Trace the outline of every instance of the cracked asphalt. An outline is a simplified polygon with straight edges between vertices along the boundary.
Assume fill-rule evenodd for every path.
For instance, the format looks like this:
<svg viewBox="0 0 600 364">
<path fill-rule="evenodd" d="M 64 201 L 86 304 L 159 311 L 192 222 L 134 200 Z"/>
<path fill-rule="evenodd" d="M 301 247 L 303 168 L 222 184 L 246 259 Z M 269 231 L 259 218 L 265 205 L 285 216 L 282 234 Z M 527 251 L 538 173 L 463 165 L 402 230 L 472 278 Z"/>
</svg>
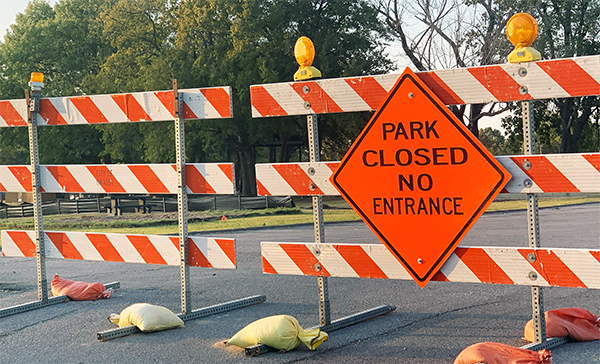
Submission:
<svg viewBox="0 0 600 364">
<path fill-rule="evenodd" d="M 145 302 L 164 306 L 176 312 L 180 310 L 179 267 L 84 261 L 46 260 L 48 281 L 55 272 L 68 279 L 104 283 L 120 281 L 121 287 L 107 300 L 63 303 L 16 315 L 0 318 L 0 363 L 238 363 L 242 362 L 277 363 L 387 363 L 450 364 L 461 350 L 474 343 L 490 341 L 520 346 L 526 343 L 522 338 L 524 325 L 531 317 L 530 287 L 460 283 L 431 282 L 422 290 L 412 281 L 343 278 L 328 279 L 332 320 L 385 304 L 398 307 L 390 314 L 330 333 L 329 339 L 314 352 L 302 347 L 288 353 L 270 352 L 254 358 L 246 358 L 240 349 L 223 345 L 224 341 L 247 324 L 262 317 L 279 314 L 294 315 L 305 328 L 318 324 L 318 286 L 315 277 L 262 275 L 259 245 L 261 241 L 309 242 L 314 240 L 312 225 L 214 233 L 202 235 L 235 237 L 237 246 L 237 270 L 191 268 L 192 309 L 260 294 L 268 297 L 265 303 L 187 322 L 185 328 L 149 334 L 136 334 L 104 342 L 97 341 L 95 333 L 115 327 L 106 318 L 134 303 Z M 600 250 L 600 203 L 540 210 L 541 246 L 595 249 Z M 527 246 L 526 216 L 524 211 L 484 214 L 460 245 Z M 0 263 L 0 309 L 37 300 L 35 259 L 1 258 Z M 583 307 L 600 316 L 599 290 L 560 288 L 544 288 L 544 308 Z M 569 343 L 552 349 L 554 363 L 600 363 L 600 341 L 581 343 Z M 327 224 L 324 239 L 332 243 L 378 243 L 377 239 L 362 222 Z"/>
</svg>

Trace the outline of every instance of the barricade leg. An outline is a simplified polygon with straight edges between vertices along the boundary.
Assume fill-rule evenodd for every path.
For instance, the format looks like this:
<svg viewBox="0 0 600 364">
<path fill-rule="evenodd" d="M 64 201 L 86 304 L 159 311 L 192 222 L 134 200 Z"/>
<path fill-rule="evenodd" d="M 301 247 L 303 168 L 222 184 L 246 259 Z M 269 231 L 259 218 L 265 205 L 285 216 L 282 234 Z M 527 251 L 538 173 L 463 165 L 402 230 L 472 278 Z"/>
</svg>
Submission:
<svg viewBox="0 0 600 364">
<path fill-rule="evenodd" d="M 378 307 L 377 307 L 351 315 L 335 320 L 329 324 L 309 328 L 308 330 L 310 330 L 318 328 L 327 333 L 340 329 L 386 314 L 395 310 L 397 307 L 390 305 L 383 305 Z M 245 355 L 250 357 L 259 355 L 267 352 L 273 350 L 273 349 L 266 345 L 262 344 L 252 346 L 245 348 Z"/>
<path fill-rule="evenodd" d="M 381 306 L 336 320 L 332 322 L 330 312 L 330 304 L 327 277 L 318 276 L 319 300 L 319 318 L 320 326 L 315 327 L 327 332 L 332 331 L 346 327 L 393 311 L 396 307 L 388 305 Z M 318 134 L 318 127 L 317 114 L 307 115 L 307 126 L 309 141 L 309 157 L 311 162 L 320 162 L 320 156 Z M 312 201 L 315 242 L 317 244 L 325 244 L 324 233 L 323 205 L 321 196 L 313 196 Z M 249 347 L 245 350 L 246 356 L 257 356 L 270 350 L 266 345 L 259 344 L 255 346 Z M 317 257 L 321 255 L 321 251 L 318 247 L 314 253 Z M 320 264 L 318 264 L 313 267 L 317 272 L 321 270 Z"/>
<path fill-rule="evenodd" d="M 51 297 L 44 300 L 21 304 L 13 306 L 0 310 L 0 318 L 29 311 L 48 306 L 60 303 L 68 302 L 69 298 L 63 295 L 61 296 Z M 120 282 L 112 282 L 104 285 L 107 289 L 111 288 L 115 289 L 120 288 Z"/>
<path fill-rule="evenodd" d="M 249 297 L 194 310 L 188 313 L 181 313 L 177 316 L 184 321 L 188 321 L 237 309 L 242 308 L 256 304 L 262 303 L 266 301 L 266 296 L 262 295 L 258 295 Z M 123 337 L 132 334 L 142 332 L 135 326 L 127 326 L 99 332 L 97 334 L 98 341 L 106 341 L 120 337 Z"/>
</svg>

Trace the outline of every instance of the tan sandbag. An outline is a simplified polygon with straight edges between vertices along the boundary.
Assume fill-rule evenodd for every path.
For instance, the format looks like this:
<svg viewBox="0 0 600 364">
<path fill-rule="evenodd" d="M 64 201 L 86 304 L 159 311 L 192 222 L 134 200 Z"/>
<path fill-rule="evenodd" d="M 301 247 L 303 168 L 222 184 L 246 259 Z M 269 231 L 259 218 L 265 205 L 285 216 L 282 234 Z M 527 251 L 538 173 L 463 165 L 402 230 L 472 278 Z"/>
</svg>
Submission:
<svg viewBox="0 0 600 364">
<path fill-rule="evenodd" d="M 119 314 L 111 314 L 108 319 L 120 327 L 131 326 L 137 326 L 141 331 L 146 332 L 165 330 L 184 326 L 184 322 L 175 314 L 165 307 L 153 305 L 145 303 L 137 303 L 126 308 Z"/>
<path fill-rule="evenodd" d="M 546 335 L 548 338 L 553 337 L 563 337 L 568 336 L 572 339 L 578 341 L 591 341 L 600 339 L 600 331 L 598 317 L 587 310 L 582 308 L 559 308 L 561 309 L 550 310 L 545 313 L 545 317 Z M 533 330 L 533 321 L 529 320 L 524 327 L 524 335 L 525 339 L 531 342 L 535 342 L 535 336 Z"/>
<path fill-rule="evenodd" d="M 315 350 L 322 342 L 326 341 L 328 337 L 327 333 L 323 332 L 319 329 L 305 330 L 300 326 L 296 318 L 288 315 L 278 315 L 260 319 L 251 323 L 235 334 L 232 338 L 228 340 L 228 344 L 239 346 L 243 348 L 259 344 L 263 344 L 283 351 L 289 351 L 294 349 L 303 342 L 310 350 Z"/>
<path fill-rule="evenodd" d="M 58 296 L 65 295 L 73 300 L 95 300 L 103 298 L 109 298 L 112 293 L 112 289 L 106 289 L 104 285 L 100 283 L 91 283 L 76 281 L 61 278 L 56 273 L 51 283 L 51 291 L 54 296 Z"/>
<path fill-rule="evenodd" d="M 541 364 L 550 364 L 551 352 L 545 349 L 538 352 L 514 347 L 499 343 L 485 342 L 472 345 L 463 350 L 455 359 L 454 364 Z"/>
</svg>

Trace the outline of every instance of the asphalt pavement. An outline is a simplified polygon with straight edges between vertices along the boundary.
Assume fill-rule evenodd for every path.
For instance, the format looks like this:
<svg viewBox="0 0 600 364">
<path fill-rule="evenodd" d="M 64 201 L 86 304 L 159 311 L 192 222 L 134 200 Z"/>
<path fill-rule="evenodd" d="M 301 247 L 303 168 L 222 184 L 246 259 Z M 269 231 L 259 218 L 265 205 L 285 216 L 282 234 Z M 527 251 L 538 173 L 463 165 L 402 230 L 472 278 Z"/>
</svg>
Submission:
<svg viewBox="0 0 600 364">
<path fill-rule="evenodd" d="M 314 240 L 312 225 L 201 234 L 236 238 L 238 268 L 234 270 L 191 268 L 192 308 L 198 308 L 255 295 L 266 295 L 265 303 L 187 322 L 184 328 L 148 334 L 136 334 L 104 342 L 97 341 L 95 333 L 116 327 L 106 318 L 134 303 L 145 302 L 164 306 L 178 313 L 180 308 L 179 267 L 87 261 L 46 260 L 48 281 L 55 272 L 68 279 L 104 283 L 120 280 L 121 286 L 109 300 L 64 303 L 0 319 L 0 363 L 297 363 L 387 363 L 450 364 L 462 349 L 474 343 L 490 341 L 519 346 L 527 344 L 522 338 L 524 325 L 531 317 L 530 287 L 461 283 L 431 282 L 422 290 L 412 281 L 374 279 L 328 278 L 332 318 L 336 319 L 384 304 L 394 305 L 398 308 L 390 314 L 330 333 L 329 339 L 313 352 L 302 346 L 288 353 L 271 352 L 248 359 L 240 348 L 226 346 L 222 343 L 250 322 L 270 315 L 288 314 L 297 318 L 304 328 L 319 324 L 317 277 L 262 275 L 259 243 L 263 241 L 288 242 L 310 242 Z M 600 250 L 600 204 L 581 205 L 540 210 L 542 246 L 595 249 Z M 484 214 L 460 245 L 527 246 L 527 228 L 525 211 Z M 37 300 L 35 258 L 0 258 L 0 309 Z M 598 290 L 566 288 L 544 288 L 544 308 L 583 307 L 600 316 L 600 298 Z M 331 243 L 378 243 L 377 237 L 361 222 L 326 224 L 325 241 Z M 553 349 L 553 363 L 600 363 L 600 341 L 581 343 L 569 343 Z"/>
</svg>

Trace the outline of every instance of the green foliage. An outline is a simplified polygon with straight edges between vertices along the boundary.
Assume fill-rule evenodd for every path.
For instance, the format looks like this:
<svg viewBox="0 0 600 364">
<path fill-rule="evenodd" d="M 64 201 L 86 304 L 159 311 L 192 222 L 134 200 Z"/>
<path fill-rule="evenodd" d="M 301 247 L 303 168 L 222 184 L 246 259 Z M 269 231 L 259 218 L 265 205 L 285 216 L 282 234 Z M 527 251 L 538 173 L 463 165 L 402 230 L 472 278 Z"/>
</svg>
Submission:
<svg viewBox="0 0 600 364">
<path fill-rule="evenodd" d="M 178 79 L 178 88 L 217 86 L 232 86 L 234 117 L 230 119 L 186 121 L 186 147 L 188 161 L 234 161 L 239 185 L 244 194 L 255 194 L 254 158 L 256 146 L 306 140 L 306 120 L 301 117 L 251 119 L 249 86 L 255 84 L 290 81 L 298 66 L 293 57 L 293 46 L 298 36 L 307 35 L 315 42 L 317 54 L 315 64 L 326 78 L 381 73 L 390 70 L 390 63 L 383 54 L 383 30 L 373 9 L 363 0 L 275 0 L 266 2 L 255 0 L 61 0 L 53 8 L 43 1 L 34 0 L 13 26 L 0 47 L 1 75 L 4 81 L 0 86 L 1 98 L 22 98 L 31 70 L 45 73 L 44 96 L 56 96 L 162 90 L 172 88 L 172 79 Z M 159 163 L 174 162 L 174 138 L 172 122 L 40 128 L 40 156 L 42 163 Z M 367 120 L 363 115 L 329 115 L 320 119 L 325 156 L 338 159 Z M 22 130 L 14 131 L 4 127 L 0 132 L 1 159 L 6 163 L 26 163 L 27 139 Z M 286 161 L 291 157 L 293 149 L 281 148 L 276 161 Z"/>
<path fill-rule="evenodd" d="M 487 127 L 479 130 L 479 140 L 493 156 L 513 154 L 508 146 L 505 138 L 499 130 Z"/>
<path fill-rule="evenodd" d="M 548 102 L 544 101 L 536 101 L 533 103 L 534 127 L 536 139 L 536 153 L 559 153 L 561 142 L 558 132 L 560 123 L 560 117 Z M 506 141 L 507 147 L 511 154 L 523 154 L 523 127 L 520 103 L 515 103 L 513 110 L 513 115 L 502 119 L 502 127 L 507 130 L 508 136 Z"/>
</svg>

